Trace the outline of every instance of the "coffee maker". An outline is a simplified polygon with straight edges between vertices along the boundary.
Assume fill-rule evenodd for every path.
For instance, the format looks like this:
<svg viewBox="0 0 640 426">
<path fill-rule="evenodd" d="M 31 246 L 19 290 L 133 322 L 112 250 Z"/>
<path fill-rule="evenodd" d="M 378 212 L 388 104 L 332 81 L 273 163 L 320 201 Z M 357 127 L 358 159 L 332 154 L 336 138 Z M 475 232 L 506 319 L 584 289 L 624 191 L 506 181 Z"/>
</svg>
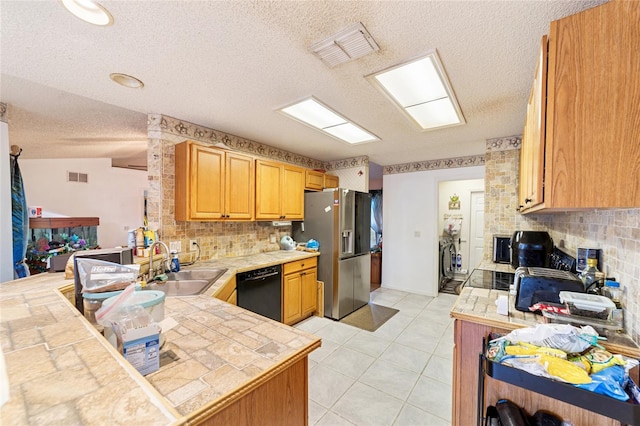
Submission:
<svg viewBox="0 0 640 426">
<path fill-rule="evenodd" d="M 531 267 L 549 267 L 550 263 L 550 256 L 553 251 L 553 241 L 548 233 L 544 231 L 515 231 L 511 238 L 511 264 L 514 269 L 522 266 Z"/>
</svg>

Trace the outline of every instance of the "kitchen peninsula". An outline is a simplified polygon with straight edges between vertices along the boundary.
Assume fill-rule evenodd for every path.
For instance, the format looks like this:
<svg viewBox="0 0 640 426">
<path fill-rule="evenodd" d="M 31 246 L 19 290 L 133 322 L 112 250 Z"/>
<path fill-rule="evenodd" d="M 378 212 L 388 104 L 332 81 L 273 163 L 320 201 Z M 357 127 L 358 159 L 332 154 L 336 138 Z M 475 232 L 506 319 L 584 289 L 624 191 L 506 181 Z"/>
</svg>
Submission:
<svg viewBox="0 0 640 426">
<path fill-rule="evenodd" d="M 10 400 L 0 408 L 0 418 L 13 424 L 49 424 L 63 422 L 67 424 L 249 424 L 266 417 L 278 422 L 280 418 L 300 425 L 307 422 L 308 354 L 321 345 L 320 338 L 263 317 L 212 297 L 240 272 L 258 267 L 305 259 L 319 254 L 294 251 L 277 251 L 247 256 L 216 260 L 196 265 L 228 267 L 228 271 L 203 295 L 165 299 L 165 317 L 173 318 L 178 324 L 166 332 L 166 343 L 161 350 L 161 369 L 144 377 L 127 362 L 75 308 L 68 298 L 73 296 L 73 281 L 64 279 L 64 273 L 47 273 L 5 283 L 0 286 L 0 334 L 10 386 Z"/>
<path fill-rule="evenodd" d="M 513 297 L 509 298 L 509 316 L 497 314 L 495 302 L 500 295 L 509 295 L 506 291 L 483 288 L 474 288 L 471 283 L 466 283 L 451 311 L 451 317 L 455 319 L 454 334 L 452 425 L 464 426 L 476 423 L 478 415 L 479 363 L 479 355 L 483 349 L 483 339 L 490 333 L 505 334 L 515 329 L 535 325 L 542 322 L 542 316 L 515 310 Z M 558 414 L 571 424 L 585 426 L 594 426 L 621 425 L 618 421 L 545 395 L 485 376 L 484 405 L 494 405 L 498 399 L 507 398 L 521 406 L 530 414 L 542 409 Z M 640 359 L 640 348 L 626 335 L 608 334 L 607 339 L 603 344 L 610 352 Z M 495 270 L 506 273 L 506 265 L 486 263 L 480 265 L 479 269 Z M 634 378 L 637 383 L 639 372 L 636 366 Z"/>
</svg>

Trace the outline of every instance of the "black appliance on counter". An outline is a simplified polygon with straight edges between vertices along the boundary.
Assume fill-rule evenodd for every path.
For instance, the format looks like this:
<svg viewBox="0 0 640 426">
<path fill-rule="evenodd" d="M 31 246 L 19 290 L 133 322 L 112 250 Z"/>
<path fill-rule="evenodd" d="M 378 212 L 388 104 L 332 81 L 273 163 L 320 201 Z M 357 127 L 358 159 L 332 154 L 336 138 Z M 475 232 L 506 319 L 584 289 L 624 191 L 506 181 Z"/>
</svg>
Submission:
<svg viewBox="0 0 640 426">
<path fill-rule="evenodd" d="M 550 263 L 550 257 L 554 250 L 553 241 L 548 233 L 544 231 L 515 231 L 510 241 L 511 251 L 511 264 L 513 268 L 524 267 L 549 267 Z"/>
<path fill-rule="evenodd" d="M 507 264 L 511 263 L 511 236 L 501 235 L 493 235 L 493 254 L 492 259 L 494 263 L 503 263 Z"/>
</svg>

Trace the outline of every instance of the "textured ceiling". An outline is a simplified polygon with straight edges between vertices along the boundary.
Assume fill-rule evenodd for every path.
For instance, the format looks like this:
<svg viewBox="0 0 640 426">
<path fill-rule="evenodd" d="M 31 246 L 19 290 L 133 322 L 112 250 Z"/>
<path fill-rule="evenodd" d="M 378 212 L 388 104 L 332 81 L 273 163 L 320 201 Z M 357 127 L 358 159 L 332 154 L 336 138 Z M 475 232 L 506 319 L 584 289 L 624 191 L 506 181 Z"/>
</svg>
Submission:
<svg viewBox="0 0 640 426">
<path fill-rule="evenodd" d="M 120 166 L 144 166 L 146 162 L 146 113 L 160 113 L 325 161 L 366 155 L 376 164 L 387 165 L 484 153 L 486 138 L 521 134 L 541 36 L 548 33 L 550 21 L 601 4 L 603 0 L 492 1 L 101 1 L 115 18 L 112 27 L 96 27 L 71 16 L 58 1 L 1 1 L 0 5 L 1 29 L 1 72 L 0 101 L 9 104 L 9 142 L 23 147 L 23 158 L 109 157 Z M 437 49 L 468 124 L 462 126 L 420 133 L 364 76 L 433 50 Z M 312 95 L 383 139 L 379 142 L 351 146 L 319 133 L 276 112 L 278 108 Z M 380 46 L 379 51 L 330 69 L 308 51 L 309 46 L 356 22 L 362 22 Z M 108 77 L 113 72 L 129 73 L 144 81 L 145 87 L 136 91 L 115 85 Z"/>
</svg>

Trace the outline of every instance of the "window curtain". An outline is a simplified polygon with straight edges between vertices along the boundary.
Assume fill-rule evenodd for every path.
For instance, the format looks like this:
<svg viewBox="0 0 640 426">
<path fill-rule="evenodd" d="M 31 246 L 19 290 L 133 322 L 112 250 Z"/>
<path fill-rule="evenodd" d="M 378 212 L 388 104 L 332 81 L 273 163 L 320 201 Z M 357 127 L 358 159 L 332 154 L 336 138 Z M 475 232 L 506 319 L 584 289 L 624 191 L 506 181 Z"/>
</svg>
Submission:
<svg viewBox="0 0 640 426">
<path fill-rule="evenodd" d="M 15 155 L 11 153 L 10 158 L 11 187 L 12 205 L 12 222 L 13 246 L 14 278 L 22 278 L 30 275 L 29 270 L 25 262 L 25 257 L 28 239 L 29 221 L 28 211 L 23 182 L 20 170 L 18 164 L 18 158 L 22 150 Z"/>
<path fill-rule="evenodd" d="M 383 231 L 382 209 L 382 205 L 383 199 L 381 190 L 375 190 L 370 192 L 372 196 L 371 209 L 371 225 L 377 236 L 378 243 Z"/>
</svg>

